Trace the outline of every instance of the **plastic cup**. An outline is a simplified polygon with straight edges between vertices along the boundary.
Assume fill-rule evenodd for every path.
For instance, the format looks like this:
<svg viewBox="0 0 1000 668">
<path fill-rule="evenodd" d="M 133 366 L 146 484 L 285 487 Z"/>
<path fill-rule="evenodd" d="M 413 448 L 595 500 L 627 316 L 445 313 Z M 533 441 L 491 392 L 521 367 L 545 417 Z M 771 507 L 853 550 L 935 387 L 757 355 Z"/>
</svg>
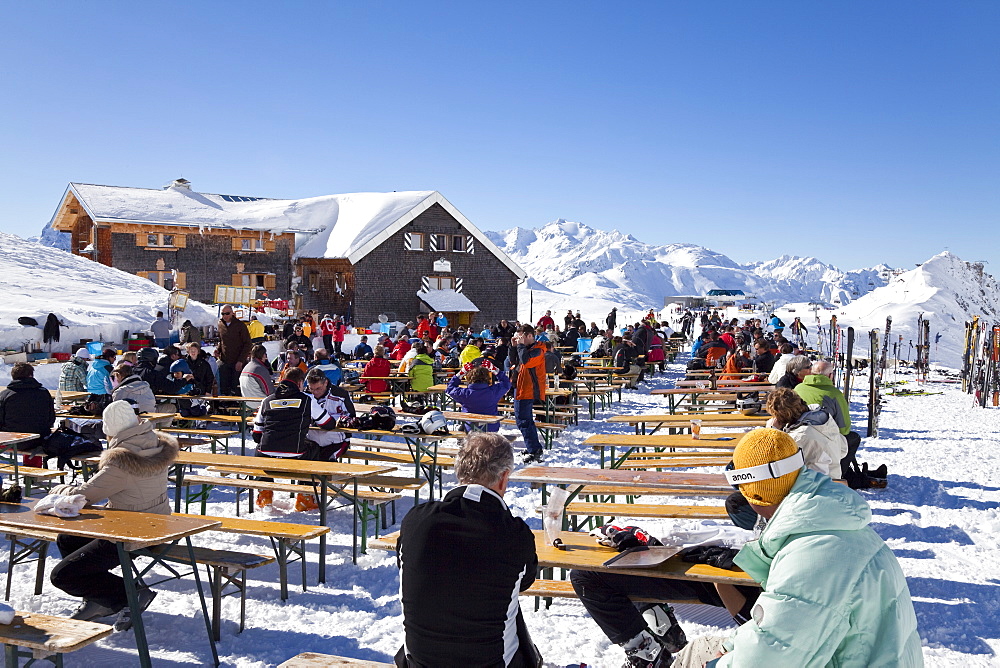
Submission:
<svg viewBox="0 0 1000 668">
<path fill-rule="evenodd" d="M 711 386 L 709 381 L 705 381 L 699 380 L 700 381 L 696 381 L 696 388 L 702 390 L 707 389 Z"/>
<path fill-rule="evenodd" d="M 702 421 L 701 419 L 691 419 L 690 423 L 692 438 L 695 440 L 699 440 L 700 436 Z"/>
</svg>

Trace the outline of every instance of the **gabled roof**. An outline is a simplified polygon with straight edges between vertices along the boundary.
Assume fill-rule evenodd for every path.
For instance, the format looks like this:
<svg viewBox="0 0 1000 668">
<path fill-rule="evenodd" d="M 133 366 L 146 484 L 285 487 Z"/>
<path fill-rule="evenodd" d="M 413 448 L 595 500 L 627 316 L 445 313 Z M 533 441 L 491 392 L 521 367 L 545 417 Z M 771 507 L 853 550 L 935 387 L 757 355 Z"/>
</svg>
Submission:
<svg viewBox="0 0 1000 668">
<path fill-rule="evenodd" d="M 96 223 L 130 223 L 252 230 L 268 233 L 296 233 L 296 256 L 306 258 L 345 258 L 354 264 L 434 204 L 441 205 L 485 248 L 496 256 L 519 278 L 524 279 L 527 274 L 437 191 L 410 191 L 387 193 L 352 193 L 300 199 L 277 199 L 198 193 L 184 187 L 153 189 L 70 183 L 62 201 L 64 205 L 72 194 Z M 62 204 L 53 217 L 53 223 L 62 209 Z"/>
</svg>

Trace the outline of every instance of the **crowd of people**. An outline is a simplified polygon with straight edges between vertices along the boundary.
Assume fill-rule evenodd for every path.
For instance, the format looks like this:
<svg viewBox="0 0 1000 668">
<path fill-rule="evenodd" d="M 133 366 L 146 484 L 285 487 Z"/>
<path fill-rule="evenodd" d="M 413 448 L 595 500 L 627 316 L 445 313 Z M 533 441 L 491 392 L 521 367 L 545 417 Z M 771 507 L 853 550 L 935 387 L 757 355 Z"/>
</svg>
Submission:
<svg viewBox="0 0 1000 668">
<path fill-rule="evenodd" d="M 343 350 L 345 322 L 326 315 L 315 324 L 311 315 L 289 322 L 274 360 L 255 331 L 227 306 L 220 310 L 218 345 L 208 354 L 195 327 L 186 328 L 183 344 L 151 347 L 122 355 L 109 348 L 95 355 L 82 347 L 62 366 L 59 391 L 87 393 L 86 411 L 101 414 L 108 443 L 95 476 L 82 485 L 61 486 L 52 492 L 84 495 L 90 503 L 109 499 L 109 507 L 168 514 L 166 472 L 177 453 L 177 442 L 136 415 L 157 410 L 162 395 L 174 395 L 182 412 L 207 394 L 254 397 L 256 457 L 335 461 L 350 447 L 348 428 L 358 415 L 345 381 L 357 382 L 368 397 L 383 397 L 394 374 L 408 378 L 412 392 L 427 391 L 437 369 L 454 368 L 445 391 L 468 413 L 496 415 L 500 401 L 509 396 L 525 448 L 522 464 L 539 463 L 543 451 L 534 422 L 534 407 L 567 372 L 555 347 L 608 356 L 634 388 L 650 363 L 661 362 L 667 339 L 693 339 L 690 371 L 713 368 L 734 378 L 769 379 L 776 386 L 766 397 L 767 424 L 740 439 L 727 474 L 735 489 L 724 504 L 734 525 L 754 536 L 739 549 L 692 552 L 695 561 L 726 567 L 737 565 L 762 586 L 739 586 L 581 570 L 569 573 L 573 588 L 600 630 L 624 650 L 627 668 L 708 666 L 921 665 L 920 644 L 905 579 L 889 548 L 870 528 L 871 509 L 851 488 L 877 486 L 887 471 L 859 468 L 856 455 L 860 438 L 852 429 L 847 402 L 832 380 L 831 362 L 811 358 L 804 346 L 805 327 L 796 327 L 794 342 L 783 337 L 784 324 L 774 318 L 723 321 L 717 314 L 682 314 L 678 332 L 652 314 L 621 327 L 614 308 L 599 328 L 569 311 L 560 327 L 548 311 L 535 324 L 504 320 L 478 331 L 461 326 L 452 330 L 443 314 L 422 314 L 394 334 L 365 335 L 350 353 Z M 534 540 L 524 521 L 513 516 L 502 499 L 516 462 L 511 444 L 494 425 L 465 437 L 454 466 L 459 485 L 442 499 L 417 506 L 403 519 L 398 546 L 405 643 L 395 658 L 397 666 L 538 666 L 541 660 L 518 607 L 518 594 L 532 584 L 537 568 Z M 131 620 L 112 542 L 61 536 L 56 545 L 63 558 L 50 575 L 57 588 L 84 600 L 74 618 L 91 620 L 117 614 L 116 627 L 129 628 Z M 49 435 L 56 419 L 50 395 L 33 377 L 33 366 L 19 362 L 0 398 L 0 429 Z M 633 599 L 691 600 L 726 609 L 740 626 L 732 636 L 688 639 L 668 604 L 633 604 Z M 609 545 L 657 544 L 633 528 L 625 541 L 618 527 L 602 528 Z M 296 511 L 316 509 L 314 497 L 298 494 Z M 143 609 L 157 594 L 146 587 L 137 594 Z M 270 506 L 273 493 L 262 489 L 256 504 Z M 346 363 L 351 358 L 364 364 L 356 379 Z"/>
</svg>

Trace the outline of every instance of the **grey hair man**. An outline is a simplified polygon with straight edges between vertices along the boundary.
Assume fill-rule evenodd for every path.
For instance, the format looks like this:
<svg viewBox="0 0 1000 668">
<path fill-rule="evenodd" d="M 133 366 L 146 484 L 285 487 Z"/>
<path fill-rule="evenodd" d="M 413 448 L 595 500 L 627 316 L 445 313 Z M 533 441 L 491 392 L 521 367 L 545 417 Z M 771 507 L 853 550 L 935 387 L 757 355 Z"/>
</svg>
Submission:
<svg viewBox="0 0 1000 668">
<path fill-rule="evenodd" d="M 518 594 L 534 582 L 537 565 L 534 538 L 525 521 L 512 515 L 502 498 L 515 462 L 509 441 L 496 433 L 476 433 L 467 436 L 456 458 L 455 470 L 460 484 L 439 501 L 431 501 L 414 507 L 402 521 L 398 547 L 404 627 L 404 645 L 395 657 L 397 667 L 478 665 L 520 667 L 537 665 L 540 660 L 525 627 L 518 603 Z"/>
<path fill-rule="evenodd" d="M 812 362 L 807 356 L 792 356 L 785 365 L 785 371 L 775 384 L 778 388 L 782 387 L 790 389 L 794 389 L 805 377 L 811 373 L 811 368 Z"/>
</svg>

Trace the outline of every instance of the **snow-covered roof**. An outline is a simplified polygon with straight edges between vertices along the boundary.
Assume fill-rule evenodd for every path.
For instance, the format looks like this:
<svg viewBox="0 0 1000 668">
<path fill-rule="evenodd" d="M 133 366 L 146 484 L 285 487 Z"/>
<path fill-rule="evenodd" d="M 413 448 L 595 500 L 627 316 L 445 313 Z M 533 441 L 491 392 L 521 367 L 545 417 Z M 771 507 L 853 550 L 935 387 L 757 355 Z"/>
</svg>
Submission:
<svg viewBox="0 0 1000 668">
<path fill-rule="evenodd" d="M 478 307 L 467 297 L 463 294 L 450 289 L 420 291 L 415 294 L 433 310 L 445 312 L 479 312 Z"/>
<path fill-rule="evenodd" d="M 239 229 L 278 233 L 296 233 L 296 256 L 308 258 L 345 258 L 355 263 L 434 204 L 440 204 L 474 236 L 481 246 L 493 253 L 521 279 L 526 273 L 437 191 L 411 191 L 384 193 L 357 193 L 330 195 L 300 199 L 275 199 L 201 193 L 173 185 L 162 189 L 154 189 L 70 183 L 63 201 L 72 193 L 96 223 L 131 223 Z"/>
</svg>

